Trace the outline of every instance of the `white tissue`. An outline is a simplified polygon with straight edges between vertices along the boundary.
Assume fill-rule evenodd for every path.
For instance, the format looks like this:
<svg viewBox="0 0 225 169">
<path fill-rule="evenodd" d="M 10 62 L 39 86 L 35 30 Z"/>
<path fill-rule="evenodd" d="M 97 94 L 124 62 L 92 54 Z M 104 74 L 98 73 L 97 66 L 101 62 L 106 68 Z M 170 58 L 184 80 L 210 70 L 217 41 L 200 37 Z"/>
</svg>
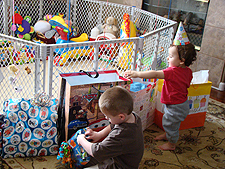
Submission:
<svg viewBox="0 0 225 169">
<path fill-rule="evenodd" d="M 209 74 L 209 70 L 199 70 L 201 71 L 193 72 L 193 80 L 192 78 L 191 84 L 196 84 L 207 83 L 208 81 Z"/>
</svg>

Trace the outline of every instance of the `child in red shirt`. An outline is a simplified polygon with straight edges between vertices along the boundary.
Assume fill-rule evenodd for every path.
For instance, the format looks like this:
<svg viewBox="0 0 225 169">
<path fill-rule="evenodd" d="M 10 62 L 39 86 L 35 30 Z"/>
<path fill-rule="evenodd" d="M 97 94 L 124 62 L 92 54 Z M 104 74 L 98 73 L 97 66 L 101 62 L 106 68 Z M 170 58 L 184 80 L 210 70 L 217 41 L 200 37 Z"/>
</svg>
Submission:
<svg viewBox="0 0 225 169">
<path fill-rule="evenodd" d="M 190 44 L 184 45 L 172 45 L 169 49 L 169 55 L 167 58 L 169 66 L 167 69 L 157 71 L 153 70 L 142 72 L 133 71 L 129 70 L 125 72 L 125 77 L 128 78 L 136 78 L 136 77 L 148 79 L 164 79 L 164 84 L 162 90 L 161 101 L 164 105 L 164 110 L 165 112 L 162 120 L 163 126 L 165 133 L 156 137 L 155 140 L 168 140 L 168 142 L 158 147 L 163 150 L 174 150 L 176 146 L 176 142 L 178 141 L 179 137 L 179 129 L 181 121 L 183 121 L 189 113 L 189 106 L 187 98 L 188 91 L 187 88 L 189 88 L 192 77 L 192 71 L 188 66 L 192 64 L 192 62 L 196 60 L 196 53 L 194 45 Z"/>
</svg>

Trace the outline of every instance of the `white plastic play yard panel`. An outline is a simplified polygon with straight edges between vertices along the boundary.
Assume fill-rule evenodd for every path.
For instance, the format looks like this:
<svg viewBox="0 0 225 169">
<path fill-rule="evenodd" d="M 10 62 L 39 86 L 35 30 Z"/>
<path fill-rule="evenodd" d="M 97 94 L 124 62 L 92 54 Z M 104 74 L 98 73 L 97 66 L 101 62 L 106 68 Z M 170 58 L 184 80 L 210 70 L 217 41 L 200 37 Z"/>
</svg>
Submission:
<svg viewBox="0 0 225 169">
<path fill-rule="evenodd" d="M 77 72 L 82 69 L 87 71 L 116 69 L 122 76 L 127 69 L 140 70 L 162 69 L 166 67 L 166 58 L 168 54 L 168 48 L 172 42 L 172 40 L 177 23 L 168 19 L 134 7 L 100 1 L 90 0 L 2 0 L 0 3 L 0 67 L 0 86 L 1 90 L 0 105 L 0 111 L 2 111 L 2 105 L 4 100 L 11 98 L 31 98 L 39 90 L 46 92 L 54 98 L 58 97 L 58 79 L 59 73 L 64 73 Z M 79 35 L 86 35 L 91 39 L 91 31 L 96 27 L 101 28 L 105 23 L 106 18 L 112 16 L 117 20 L 118 33 L 116 34 L 117 38 L 113 39 L 109 36 L 109 40 L 101 40 L 102 36 L 96 41 L 92 41 L 51 44 L 41 43 L 32 39 L 35 33 L 31 34 L 31 40 L 17 38 L 18 35 L 13 31 L 16 26 L 22 31 L 21 25 L 17 25 L 13 20 L 15 12 L 19 13 L 23 20 L 29 19 L 30 26 L 34 26 L 39 21 L 51 15 L 63 15 L 63 20 L 69 20 L 76 29 Z M 123 22 L 123 17 L 125 13 L 129 14 L 130 18 L 138 29 L 138 37 L 120 38 L 120 29 Z"/>
</svg>

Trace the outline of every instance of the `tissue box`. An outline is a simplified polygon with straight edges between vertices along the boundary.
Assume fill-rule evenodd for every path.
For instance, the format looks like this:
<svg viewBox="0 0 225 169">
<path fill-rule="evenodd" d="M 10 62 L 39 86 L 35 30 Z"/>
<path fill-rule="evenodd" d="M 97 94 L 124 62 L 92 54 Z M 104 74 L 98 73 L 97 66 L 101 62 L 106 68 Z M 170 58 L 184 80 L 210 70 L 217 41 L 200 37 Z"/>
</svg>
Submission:
<svg viewBox="0 0 225 169">
<path fill-rule="evenodd" d="M 189 114 L 183 122 L 181 122 L 180 129 L 180 130 L 204 126 L 204 125 L 209 98 L 210 95 L 212 82 L 208 81 L 208 83 L 196 84 L 191 84 L 191 85 L 188 89 L 188 97 L 190 110 Z M 160 102 L 163 80 L 158 80 L 157 99 L 155 114 L 154 123 L 158 125 L 159 127 L 163 129 L 162 122 L 162 117 L 164 113 L 163 107 L 161 102 Z"/>
</svg>

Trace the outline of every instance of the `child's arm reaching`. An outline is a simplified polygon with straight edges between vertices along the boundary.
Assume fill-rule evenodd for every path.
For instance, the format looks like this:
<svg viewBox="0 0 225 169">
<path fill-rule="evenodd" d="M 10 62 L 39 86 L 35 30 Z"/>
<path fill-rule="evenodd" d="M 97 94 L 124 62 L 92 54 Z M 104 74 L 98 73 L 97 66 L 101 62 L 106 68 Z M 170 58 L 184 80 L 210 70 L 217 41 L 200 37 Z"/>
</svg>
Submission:
<svg viewBox="0 0 225 169">
<path fill-rule="evenodd" d="M 98 132 L 94 131 L 91 129 L 87 129 L 87 132 L 86 130 L 85 135 L 88 140 L 92 140 L 92 142 L 96 142 L 103 138 L 107 136 L 111 130 L 111 128 L 109 124 L 108 126 L 103 129 L 102 130 Z"/>
<path fill-rule="evenodd" d="M 127 78 L 138 78 L 136 77 L 147 79 L 164 79 L 164 74 L 162 70 L 157 71 L 153 70 L 147 71 L 135 71 L 127 70 L 124 75 L 126 79 Z"/>
<path fill-rule="evenodd" d="M 88 129 L 85 134 L 86 135 L 82 134 L 78 135 L 77 140 L 78 144 L 82 146 L 89 155 L 93 156 L 92 150 L 91 148 L 93 143 L 88 141 L 87 139 L 93 140 L 93 142 L 96 142 L 102 138 L 106 137 L 109 133 L 111 130 L 111 128 L 109 124 L 107 127 L 106 127 L 102 130 L 98 132 L 92 131 L 94 130 Z"/>
<path fill-rule="evenodd" d="M 88 141 L 86 140 L 88 139 L 86 139 L 84 134 L 80 134 L 79 136 L 78 134 L 77 140 L 78 144 L 82 146 L 89 155 L 93 156 L 93 154 L 91 148 L 93 143 L 92 143 Z"/>
</svg>

